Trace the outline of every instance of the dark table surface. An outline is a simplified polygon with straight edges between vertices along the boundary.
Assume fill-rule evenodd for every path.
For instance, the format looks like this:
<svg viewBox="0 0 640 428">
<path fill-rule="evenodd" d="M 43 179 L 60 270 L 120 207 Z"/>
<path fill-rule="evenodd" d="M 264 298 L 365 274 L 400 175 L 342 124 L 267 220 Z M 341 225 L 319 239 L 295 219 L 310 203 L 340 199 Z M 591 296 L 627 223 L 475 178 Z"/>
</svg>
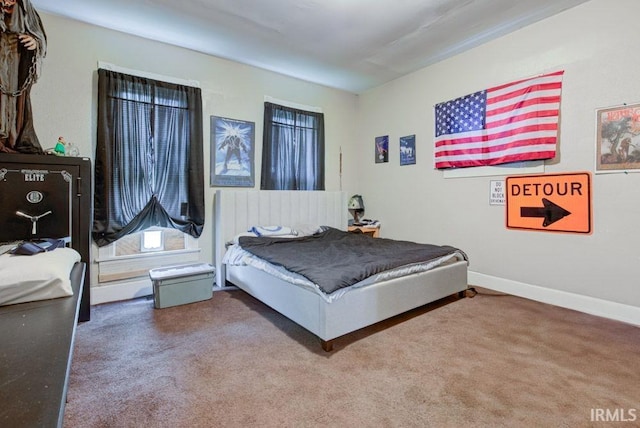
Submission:
<svg viewBox="0 0 640 428">
<path fill-rule="evenodd" d="M 67 386 L 72 356 L 74 338 L 85 266 L 77 263 L 71 274 L 74 296 L 44 300 L 0 307 L 0 426 L 13 427 L 61 427 L 63 423 Z"/>
</svg>

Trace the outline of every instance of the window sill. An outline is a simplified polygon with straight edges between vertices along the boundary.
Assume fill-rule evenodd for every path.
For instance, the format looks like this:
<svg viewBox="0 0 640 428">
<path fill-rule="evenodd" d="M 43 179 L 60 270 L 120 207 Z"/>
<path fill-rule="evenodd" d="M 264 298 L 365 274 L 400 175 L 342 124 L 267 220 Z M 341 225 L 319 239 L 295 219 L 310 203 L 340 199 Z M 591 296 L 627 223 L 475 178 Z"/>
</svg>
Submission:
<svg viewBox="0 0 640 428">
<path fill-rule="evenodd" d="M 173 265 L 184 264 L 199 262 L 200 254 L 200 249 L 185 249 L 187 250 L 166 251 L 115 257 L 102 258 L 96 261 L 98 265 L 98 281 L 100 285 L 108 282 L 125 280 L 139 277 L 148 276 L 149 270 L 156 268 Z"/>
<path fill-rule="evenodd" d="M 177 256 L 185 254 L 196 253 L 200 253 L 200 248 L 192 248 L 190 249 L 185 249 L 165 251 L 159 251 L 147 252 L 129 255 L 115 256 L 102 256 L 95 260 L 96 263 L 101 263 L 117 261 L 142 259 L 157 258 L 163 258 L 169 256 Z"/>
</svg>

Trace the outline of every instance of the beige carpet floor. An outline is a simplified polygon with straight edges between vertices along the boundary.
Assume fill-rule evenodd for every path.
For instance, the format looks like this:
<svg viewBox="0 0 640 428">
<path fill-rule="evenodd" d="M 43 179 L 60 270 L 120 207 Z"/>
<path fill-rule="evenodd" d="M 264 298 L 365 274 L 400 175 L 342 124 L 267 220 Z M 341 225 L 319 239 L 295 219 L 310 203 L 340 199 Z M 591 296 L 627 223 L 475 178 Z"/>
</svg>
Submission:
<svg viewBox="0 0 640 428">
<path fill-rule="evenodd" d="M 147 298 L 93 307 L 92 320 L 78 326 L 65 417 L 65 427 L 541 427 L 598 427 L 610 425 L 593 419 L 600 408 L 628 419 L 635 413 L 639 421 L 615 422 L 611 426 L 640 426 L 640 328 L 512 296 L 496 296 L 487 291 L 468 299 L 449 299 L 335 340 L 334 352 L 324 353 L 316 337 L 241 291 L 221 291 L 205 302 L 157 310 Z"/>
</svg>

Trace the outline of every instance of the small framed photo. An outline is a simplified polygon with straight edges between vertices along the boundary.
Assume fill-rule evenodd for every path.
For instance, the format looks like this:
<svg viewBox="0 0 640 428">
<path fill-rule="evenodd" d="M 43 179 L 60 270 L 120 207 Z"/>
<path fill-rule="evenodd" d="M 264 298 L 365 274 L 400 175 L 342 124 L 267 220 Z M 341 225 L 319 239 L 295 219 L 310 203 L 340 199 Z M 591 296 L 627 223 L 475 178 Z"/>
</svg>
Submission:
<svg viewBox="0 0 640 428">
<path fill-rule="evenodd" d="M 410 135 L 408 136 L 400 137 L 400 166 L 416 164 L 415 135 Z"/>
<path fill-rule="evenodd" d="M 255 124 L 252 122 L 221 117 L 211 116 L 211 161 L 210 186 L 254 187 L 255 179 L 254 159 L 255 147 Z"/>
<path fill-rule="evenodd" d="M 385 136 L 380 136 L 375 138 L 375 163 L 387 163 L 389 159 L 388 157 L 389 139 L 389 135 Z"/>
<path fill-rule="evenodd" d="M 640 172 L 640 104 L 634 104 L 596 110 L 597 122 L 596 149 L 596 173 L 633 172 Z"/>
</svg>

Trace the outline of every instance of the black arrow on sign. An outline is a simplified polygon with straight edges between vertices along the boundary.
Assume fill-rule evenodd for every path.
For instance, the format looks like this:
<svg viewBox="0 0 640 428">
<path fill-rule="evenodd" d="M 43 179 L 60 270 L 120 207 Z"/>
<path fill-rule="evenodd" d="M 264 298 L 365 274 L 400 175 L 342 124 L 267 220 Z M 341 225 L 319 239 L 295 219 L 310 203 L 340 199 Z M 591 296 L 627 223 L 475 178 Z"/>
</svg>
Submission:
<svg viewBox="0 0 640 428">
<path fill-rule="evenodd" d="M 536 218 L 544 218 L 543 227 L 546 227 L 572 213 L 570 212 L 552 202 L 545 198 L 542 198 L 542 200 L 544 207 L 521 207 L 521 217 Z"/>
</svg>

